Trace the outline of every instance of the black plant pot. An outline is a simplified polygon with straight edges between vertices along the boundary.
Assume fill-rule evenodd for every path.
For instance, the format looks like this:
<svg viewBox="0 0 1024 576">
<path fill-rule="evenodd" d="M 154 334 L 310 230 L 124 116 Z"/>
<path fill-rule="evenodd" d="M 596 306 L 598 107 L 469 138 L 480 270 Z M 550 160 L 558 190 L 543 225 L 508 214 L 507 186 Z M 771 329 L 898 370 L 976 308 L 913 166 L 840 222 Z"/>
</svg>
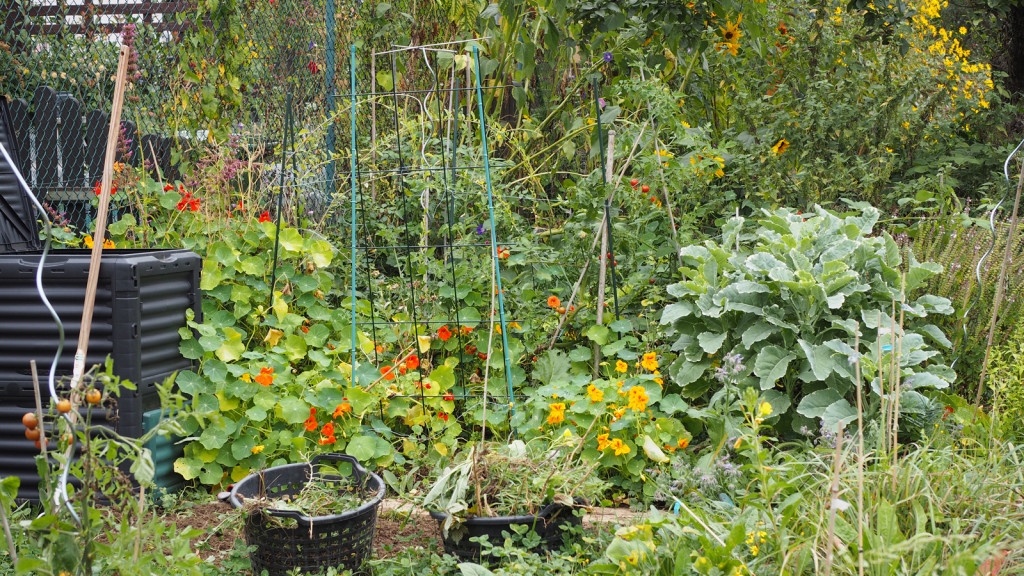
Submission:
<svg viewBox="0 0 1024 576">
<path fill-rule="evenodd" d="M 535 515 L 484 517 L 471 517 L 460 523 L 456 532 L 449 531 L 448 537 L 441 537 L 446 552 L 468 561 L 479 561 L 481 557 L 481 545 L 477 542 L 471 541 L 472 538 L 487 535 L 489 543 L 499 547 L 504 540 L 503 532 L 514 533 L 512 526 L 529 526 L 541 538 L 538 546 L 530 551 L 536 552 L 555 549 L 562 543 L 565 532 L 562 527 L 582 526 L 582 516 L 575 512 L 584 508 L 585 502 L 578 498 L 574 507 L 555 503 L 549 504 Z M 436 520 L 439 526 L 443 525 L 449 514 L 431 511 L 430 516 Z"/>
</svg>

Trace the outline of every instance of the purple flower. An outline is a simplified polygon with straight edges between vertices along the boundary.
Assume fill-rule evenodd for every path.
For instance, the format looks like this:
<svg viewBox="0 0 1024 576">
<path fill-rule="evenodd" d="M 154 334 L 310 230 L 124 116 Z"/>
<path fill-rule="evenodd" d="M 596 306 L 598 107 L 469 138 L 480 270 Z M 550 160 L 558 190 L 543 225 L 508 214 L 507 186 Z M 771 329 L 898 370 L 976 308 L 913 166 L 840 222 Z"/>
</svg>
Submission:
<svg viewBox="0 0 1024 576">
<path fill-rule="evenodd" d="M 608 63 L 611 63 L 614 59 L 614 58 L 611 52 L 604 52 L 603 57 L 604 61 Z"/>
<path fill-rule="evenodd" d="M 481 223 L 476 229 L 476 234 L 481 236 L 485 234 L 485 228 L 483 223 Z"/>
<path fill-rule="evenodd" d="M 602 110 L 605 107 L 606 103 L 605 99 L 603 98 L 599 98 L 598 101 L 599 106 Z"/>
<path fill-rule="evenodd" d="M 309 50 L 313 50 L 316 45 L 313 40 L 310 40 L 309 45 Z"/>
</svg>

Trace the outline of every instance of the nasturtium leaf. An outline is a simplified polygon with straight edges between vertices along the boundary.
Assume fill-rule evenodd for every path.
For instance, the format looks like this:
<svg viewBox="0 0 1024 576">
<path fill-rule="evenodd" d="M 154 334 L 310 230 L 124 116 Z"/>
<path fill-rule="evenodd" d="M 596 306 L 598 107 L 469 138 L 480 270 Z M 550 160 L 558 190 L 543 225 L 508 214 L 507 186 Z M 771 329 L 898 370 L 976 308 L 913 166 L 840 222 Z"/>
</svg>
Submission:
<svg viewBox="0 0 1024 576">
<path fill-rule="evenodd" d="M 227 362 L 232 362 L 240 359 L 242 354 L 245 350 L 245 345 L 242 341 L 242 334 L 232 328 L 223 328 L 223 332 L 227 339 L 223 343 L 215 352 L 216 356 L 222 361 Z"/>
<path fill-rule="evenodd" d="M 281 417 L 286 423 L 294 425 L 303 423 L 310 415 L 309 405 L 304 401 L 298 398 L 292 397 L 285 397 L 280 399 L 278 404 L 281 412 Z"/>
</svg>

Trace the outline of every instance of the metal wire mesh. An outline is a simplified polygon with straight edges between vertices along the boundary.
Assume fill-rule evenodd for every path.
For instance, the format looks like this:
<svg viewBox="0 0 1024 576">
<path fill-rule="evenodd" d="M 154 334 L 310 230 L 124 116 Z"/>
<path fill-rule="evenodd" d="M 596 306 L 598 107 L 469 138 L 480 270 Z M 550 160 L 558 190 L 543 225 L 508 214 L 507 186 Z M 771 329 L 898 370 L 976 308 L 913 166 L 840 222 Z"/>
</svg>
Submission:
<svg viewBox="0 0 1024 576">
<path fill-rule="evenodd" d="M 197 151 L 208 135 L 182 123 L 176 99 L 186 89 L 196 90 L 182 75 L 186 67 L 215 69 L 218 63 L 195 57 L 209 51 L 202 43 L 212 41 L 193 22 L 196 3 L 182 0 L 0 0 L 0 95 L 9 100 L 24 174 L 39 197 L 79 230 L 90 226 L 95 213 L 93 189 L 100 176 L 118 49 L 129 42 L 138 73 L 129 78 L 129 91 L 123 114 L 122 135 L 117 161 L 132 166 L 145 165 L 168 181 L 183 177 L 178 164 L 179 151 Z M 232 133 L 262 141 L 269 151 L 281 142 L 285 94 L 291 93 L 296 127 L 313 131 L 327 124 L 329 93 L 347 90 L 347 76 L 336 72 L 347 64 L 337 62 L 335 46 L 364 34 L 370 48 L 390 45 L 402 31 L 394 27 L 383 33 L 369 33 L 383 3 L 376 0 L 270 0 L 239 3 L 248 57 L 241 71 L 243 102 L 235 117 L 220 119 L 232 126 Z M 428 2 L 419 11 L 423 27 L 441 18 Z M 424 3 L 410 0 L 386 2 L 393 13 Z M 114 221 L 128 207 L 115 196 L 111 216 Z M 370 85 L 370 69 L 360 69 L 359 83 Z M 323 154 L 325 142 L 308 152 L 314 156 Z"/>
</svg>

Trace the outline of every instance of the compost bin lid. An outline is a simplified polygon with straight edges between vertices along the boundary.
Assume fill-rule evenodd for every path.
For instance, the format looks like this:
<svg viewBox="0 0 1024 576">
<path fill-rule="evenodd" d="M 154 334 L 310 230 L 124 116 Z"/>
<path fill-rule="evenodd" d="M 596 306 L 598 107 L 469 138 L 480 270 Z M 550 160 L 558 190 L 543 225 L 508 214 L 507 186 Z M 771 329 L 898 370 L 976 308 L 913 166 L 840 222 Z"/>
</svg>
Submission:
<svg viewBox="0 0 1024 576">
<path fill-rule="evenodd" d="M 15 167 L 8 164 L 4 156 L 0 153 L 0 253 L 20 252 L 41 249 L 36 212 L 28 196 L 31 192 L 20 185 L 15 175 Z M 0 141 L 17 166 L 24 165 L 18 154 L 18 148 L 8 102 L 0 96 Z"/>
</svg>

